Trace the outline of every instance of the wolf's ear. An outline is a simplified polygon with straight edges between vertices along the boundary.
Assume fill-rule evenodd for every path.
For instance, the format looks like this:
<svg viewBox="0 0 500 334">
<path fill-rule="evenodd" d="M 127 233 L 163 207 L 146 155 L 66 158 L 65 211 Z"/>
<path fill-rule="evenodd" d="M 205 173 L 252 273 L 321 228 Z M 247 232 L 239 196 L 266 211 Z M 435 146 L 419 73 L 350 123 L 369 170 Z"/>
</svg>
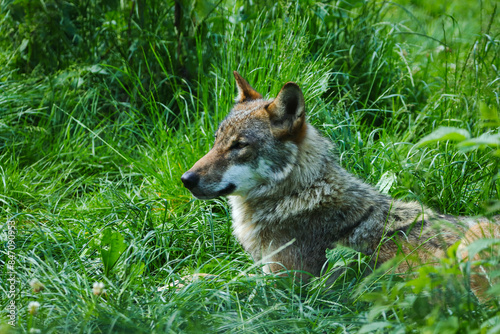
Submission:
<svg viewBox="0 0 500 334">
<path fill-rule="evenodd" d="M 233 73 L 236 80 L 238 91 L 238 96 L 236 99 L 236 103 L 239 103 L 247 101 L 252 100 L 262 99 L 262 95 L 259 93 L 249 85 L 247 81 L 236 71 L 233 72 Z"/>
<path fill-rule="evenodd" d="M 268 105 L 266 109 L 269 115 L 274 134 L 277 138 L 289 139 L 300 142 L 305 134 L 305 105 L 303 93 L 298 85 L 292 82 L 287 82 L 282 88 L 278 95 L 272 103 Z"/>
</svg>

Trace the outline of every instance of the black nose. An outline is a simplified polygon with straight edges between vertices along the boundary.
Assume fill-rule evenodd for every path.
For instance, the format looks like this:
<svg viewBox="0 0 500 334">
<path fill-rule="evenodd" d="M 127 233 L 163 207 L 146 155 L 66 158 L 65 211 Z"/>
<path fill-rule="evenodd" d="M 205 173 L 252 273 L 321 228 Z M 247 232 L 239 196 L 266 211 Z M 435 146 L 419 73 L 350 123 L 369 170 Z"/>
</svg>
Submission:
<svg viewBox="0 0 500 334">
<path fill-rule="evenodd" d="M 199 177 L 196 173 L 188 171 L 182 175 L 181 180 L 186 188 L 190 189 L 190 190 L 195 187 L 196 187 L 199 181 Z"/>
</svg>

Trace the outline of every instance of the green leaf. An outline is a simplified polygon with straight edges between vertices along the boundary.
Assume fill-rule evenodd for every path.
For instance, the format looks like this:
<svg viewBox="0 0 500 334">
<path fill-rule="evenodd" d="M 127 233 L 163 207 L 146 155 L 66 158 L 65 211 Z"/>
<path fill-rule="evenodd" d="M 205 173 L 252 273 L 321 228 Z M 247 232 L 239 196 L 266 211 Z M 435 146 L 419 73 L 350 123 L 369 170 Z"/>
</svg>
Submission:
<svg viewBox="0 0 500 334">
<path fill-rule="evenodd" d="M 217 5 L 211 1 L 205 1 L 195 0 L 193 6 L 193 10 L 198 22 L 196 23 L 199 24 L 208 18 L 208 17 L 214 10 Z"/>
<path fill-rule="evenodd" d="M 455 141 L 459 142 L 470 138 L 468 131 L 459 128 L 451 127 L 440 127 L 428 135 L 422 138 L 416 145 L 418 147 L 429 145 L 429 144 L 441 141 Z"/>
<path fill-rule="evenodd" d="M 479 136 L 480 137 L 473 138 L 463 141 L 459 143 L 459 147 L 468 149 L 483 148 L 487 146 L 490 147 L 496 148 L 500 147 L 500 134 L 498 133 L 496 134 L 486 133 Z"/>
<path fill-rule="evenodd" d="M 110 228 L 106 228 L 101 235 L 100 251 L 102 260 L 104 267 L 105 275 L 107 276 L 115 265 L 120 257 L 126 249 L 127 245 L 123 237 L 120 232 L 114 231 Z"/>
<path fill-rule="evenodd" d="M 19 51 L 22 52 L 26 49 L 29 43 L 29 40 L 27 39 L 23 39 L 21 44 L 19 48 Z"/>
<path fill-rule="evenodd" d="M 497 324 L 497 325 L 489 329 L 487 333 L 486 331 L 487 334 L 492 334 L 499 333 L 500 331 L 500 324 Z"/>
<path fill-rule="evenodd" d="M 482 125 L 486 127 L 495 127 L 500 126 L 500 121 L 496 107 L 493 104 L 490 108 L 485 102 L 481 101 L 479 105 L 480 112 L 483 123 Z"/>
<path fill-rule="evenodd" d="M 358 334 L 367 333 L 373 333 L 379 330 L 392 327 L 391 323 L 387 322 L 372 322 L 374 323 L 367 324 L 362 327 L 361 328 L 358 332 Z"/>
<path fill-rule="evenodd" d="M 435 328 L 435 333 L 448 334 L 457 333 L 459 329 L 459 321 L 457 317 L 455 316 L 451 316 L 451 317 L 440 319 Z"/>
<path fill-rule="evenodd" d="M 396 175 L 391 171 L 386 171 L 381 177 L 378 182 L 376 186 L 379 190 L 380 192 L 384 194 L 388 194 L 393 184 L 396 180 Z"/>
<path fill-rule="evenodd" d="M 109 74 L 109 72 L 107 71 L 101 66 L 97 64 L 96 64 L 89 66 L 83 68 L 91 73 L 96 74 Z"/>
</svg>

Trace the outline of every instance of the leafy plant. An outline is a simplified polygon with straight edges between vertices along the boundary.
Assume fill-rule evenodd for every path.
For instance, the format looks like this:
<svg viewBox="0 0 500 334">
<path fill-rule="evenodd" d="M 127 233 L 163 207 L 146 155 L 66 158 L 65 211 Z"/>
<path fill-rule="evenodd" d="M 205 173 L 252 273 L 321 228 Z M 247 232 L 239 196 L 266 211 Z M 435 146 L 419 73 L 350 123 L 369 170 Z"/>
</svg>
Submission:
<svg viewBox="0 0 500 334">
<path fill-rule="evenodd" d="M 119 231 L 115 231 L 110 228 L 105 228 L 102 232 L 100 236 L 99 242 L 96 243 L 96 247 L 98 247 L 104 267 L 104 273 L 106 276 L 110 276 L 111 271 L 116 265 L 119 259 L 125 251 L 127 249 L 127 245 L 122 235 Z"/>
</svg>

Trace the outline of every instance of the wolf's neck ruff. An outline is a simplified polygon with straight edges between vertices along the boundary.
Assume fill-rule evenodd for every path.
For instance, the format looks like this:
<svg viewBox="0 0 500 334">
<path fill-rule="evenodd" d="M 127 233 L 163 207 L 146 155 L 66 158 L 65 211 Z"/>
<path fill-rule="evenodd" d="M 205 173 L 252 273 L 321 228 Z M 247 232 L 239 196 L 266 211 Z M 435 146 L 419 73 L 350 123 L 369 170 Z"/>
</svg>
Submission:
<svg viewBox="0 0 500 334">
<path fill-rule="evenodd" d="M 273 260 L 293 269 L 305 269 L 304 256 L 319 260 L 315 263 L 307 263 L 307 271 L 318 276 L 325 261 L 325 250 L 341 243 L 361 251 L 370 253 L 374 251 L 379 241 L 364 237 L 365 231 L 373 232 L 378 229 L 381 235 L 383 226 L 376 225 L 377 219 L 388 216 L 390 202 L 387 197 L 377 192 L 342 169 L 331 155 L 332 144 L 318 133 L 311 125 L 307 125 L 307 132 L 304 139 L 298 146 L 293 160 L 283 167 L 288 173 L 275 170 L 274 175 L 286 174 L 286 177 L 274 179 L 268 176 L 268 181 L 249 192 L 247 196 L 228 196 L 232 210 L 234 234 L 243 246 L 256 260 L 271 253 L 283 244 L 295 238 L 296 244 L 276 255 Z M 293 254 L 292 248 L 301 253 L 283 258 L 285 253 Z M 304 238 L 308 234 L 314 235 L 314 238 Z M 357 243 L 352 243 L 350 239 L 356 239 Z"/>
</svg>

